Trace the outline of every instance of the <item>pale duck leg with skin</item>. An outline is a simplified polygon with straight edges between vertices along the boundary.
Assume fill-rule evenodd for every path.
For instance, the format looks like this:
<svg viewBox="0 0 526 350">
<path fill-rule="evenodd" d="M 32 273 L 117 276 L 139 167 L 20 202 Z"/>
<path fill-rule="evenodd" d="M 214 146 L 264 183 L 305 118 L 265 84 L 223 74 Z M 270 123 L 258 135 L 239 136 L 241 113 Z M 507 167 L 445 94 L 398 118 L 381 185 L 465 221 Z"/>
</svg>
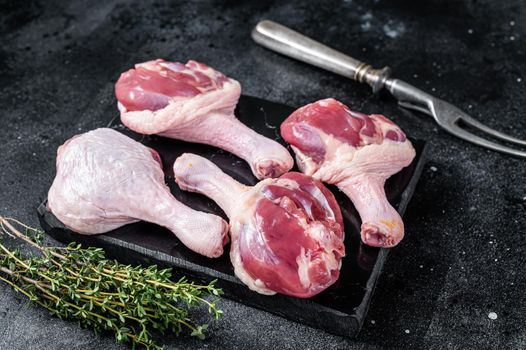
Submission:
<svg viewBox="0 0 526 350">
<path fill-rule="evenodd" d="M 75 231 L 85 234 L 97 234 L 107 232 L 127 224 L 142 220 L 164 226 L 170 230 L 189 248 L 200 254 L 210 257 L 217 257 L 223 254 L 223 247 L 228 241 L 228 224 L 220 217 L 191 209 L 174 198 L 166 184 L 159 155 L 153 150 L 112 129 L 102 128 L 72 137 L 57 150 L 57 173 L 48 194 L 48 208 L 63 224 Z"/>
</svg>

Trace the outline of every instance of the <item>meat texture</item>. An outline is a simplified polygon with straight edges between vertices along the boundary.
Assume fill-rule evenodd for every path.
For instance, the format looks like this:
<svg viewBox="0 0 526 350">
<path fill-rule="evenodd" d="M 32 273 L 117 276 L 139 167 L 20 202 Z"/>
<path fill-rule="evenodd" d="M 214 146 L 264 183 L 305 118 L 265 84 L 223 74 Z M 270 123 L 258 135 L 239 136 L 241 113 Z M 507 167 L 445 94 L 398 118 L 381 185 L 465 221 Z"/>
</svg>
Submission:
<svg viewBox="0 0 526 350">
<path fill-rule="evenodd" d="M 415 151 L 411 143 L 399 127 L 382 115 L 367 115 L 349 110 L 347 106 L 333 99 L 325 99 L 305 106 L 297 110 L 281 124 L 281 135 L 292 147 L 296 155 L 298 165 L 302 172 L 317 179 L 337 186 L 352 200 L 362 219 L 361 236 L 364 243 L 372 246 L 391 247 L 399 243 L 404 235 L 404 226 L 400 215 L 389 203 L 385 194 L 384 185 L 387 178 L 409 165 L 415 156 Z"/>
<path fill-rule="evenodd" d="M 184 190 L 201 193 L 213 199 L 225 212 L 230 219 L 231 247 L 230 255 L 237 277 L 251 289 L 263 294 L 273 294 L 278 293 L 305 298 L 321 292 L 337 280 L 342 259 L 345 250 L 343 242 L 343 224 L 340 209 L 331 192 L 320 182 L 301 173 L 290 172 L 277 179 L 265 179 L 253 187 L 244 186 L 223 172 L 213 163 L 199 156 L 191 154 L 184 154 L 175 161 L 174 172 L 177 183 Z"/>
<path fill-rule="evenodd" d="M 71 229 L 83 234 L 95 234 L 107 232 L 127 224 L 142 220 L 158 224 L 169 229 L 189 248 L 207 257 L 217 257 L 223 253 L 223 246 L 228 240 L 228 224 L 220 217 L 191 209 L 175 199 L 165 183 L 160 157 L 157 152 L 112 129 L 103 128 L 75 136 L 59 147 L 56 161 L 57 173 L 48 195 L 48 207 L 59 220 Z"/>
<path fill-rule="evenodd" d="M 135 69 L 129 70 L 121 75 L 115 87 L 116 94 L 123 124 L 135 131 L 144 134 L 156 134 L 185 141 L 208 144 L 228 151 L 247 161 L 257 179 L 280 176 L 293 166 L 293 159 L 285 148 L 276 142 L 257 133 L 240 122 L 234 115 L 234 110 L 240 97 L 241 88 L 238 82 L 201 63 L 190 61 L 185 64 L 158 59 L 135 65 Z"/>
</svg>

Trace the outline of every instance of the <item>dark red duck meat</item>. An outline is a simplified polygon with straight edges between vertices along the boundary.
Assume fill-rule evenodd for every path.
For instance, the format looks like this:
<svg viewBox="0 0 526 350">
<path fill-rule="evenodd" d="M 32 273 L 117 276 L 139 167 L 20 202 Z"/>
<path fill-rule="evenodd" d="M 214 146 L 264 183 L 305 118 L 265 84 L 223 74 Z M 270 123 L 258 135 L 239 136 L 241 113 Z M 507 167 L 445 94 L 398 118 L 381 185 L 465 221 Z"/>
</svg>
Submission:
<svg viewBox="0 0 526 350">
<path fill-rule="evenodd" d="M 289 170 L 293 165 L 293 159 L 285 148 L 278 143 L 257 133 L 239 121 L 233 113 L 240 97 L 241 88 L 238 82 L 203 64 L 195 61 L 189 61 L 185 64 L 158 59 L 139 64 L 121 75 L 115 87 L 116 94 L 123 124 L 134 131 L 144 134 L 155 134 L 185 141 L 208 144 L 225 150 L 236 155 L 248 162 L 255 176 L 259 179 L 278 176 Z"/>
<path fill-rule="evenodd" d="M 251 289 L 264 294 L 279 293 L 304 298 L 312 296 L 324 290 L 338 279 L 341 259 L 345 255 L 343 240 L 344 236 L 341 212 L 332 193 L 320 182 L 304 174 L 293 172 L 287 173 L 276 179 L 266 179 L 251 187 L 243 185 L 221 171 L 216 165 L 202 157 L 191 154 L 184 154 L 175 161 L 174 170 L 176 181 L 182 189 L 204 194 L 214 200 L 225 212 L 230 219 L 231 247 L 230 256 L 237 276 Z"/>
<path fill-rule="evenodd" d="M 361 236 L 364 243 L 372 246 L 391 247 L 399 243 L 404 235 L 404 224 L 398 212 L 391 206 L 386 197 L 384 187 L 387 178 L 409 165 L 415 156 L 415 151 L 411 143 L 397 125 L 382 115 L 367 115 L 349 110 L 347 106 L 333 99 L 325 99 L 304 106 L 294 112 L 281 124 L 281 135 L 292 147 L 296 155 L 298 165 L 302 172 L 324 182 L 336 185 L 352 200 L 362 219 Z"/>
</svg>

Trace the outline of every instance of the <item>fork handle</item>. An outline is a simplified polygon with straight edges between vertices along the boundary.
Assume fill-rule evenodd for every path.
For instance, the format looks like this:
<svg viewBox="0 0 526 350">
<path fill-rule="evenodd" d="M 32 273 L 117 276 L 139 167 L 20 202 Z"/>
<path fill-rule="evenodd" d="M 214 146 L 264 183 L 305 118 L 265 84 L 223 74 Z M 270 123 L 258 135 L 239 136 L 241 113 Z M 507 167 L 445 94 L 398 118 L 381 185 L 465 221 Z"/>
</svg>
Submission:
<svg viewBox="0 0 526 350">
<path fill-rule="evenodd" d="M 254 41 L 263 46 L 269 49 L 290 57 L 335 73 L 352 79 L 370 85 L 375 93 L 383 88 L 387 79 L 389 78 L 391 70 L 387 67 L 376 69 L 369 65 L 356 59 L 331 48 L 284 26 L 269 20 L 262 20 L 254 28 L 251 34 Z"/>
</svg>

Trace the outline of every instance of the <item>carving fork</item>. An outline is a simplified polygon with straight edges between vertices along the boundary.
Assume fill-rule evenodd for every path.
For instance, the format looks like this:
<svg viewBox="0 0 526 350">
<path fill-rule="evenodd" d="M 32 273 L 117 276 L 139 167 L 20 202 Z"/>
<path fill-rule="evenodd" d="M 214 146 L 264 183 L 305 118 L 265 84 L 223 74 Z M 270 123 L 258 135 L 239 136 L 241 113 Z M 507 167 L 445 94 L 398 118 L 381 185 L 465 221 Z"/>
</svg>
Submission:
<svg viewBox="0 0 526 350">
<path fill-rule="evenodd" d="M 267 48 L 282 54 L 366 84 L 371 86 L 374 94 L 385 87 L 396 99 L 401 107 L 418 111 L 433 117 L 442 128 L 454 135 L 475 144 L 497 151 L 520 157 L 526 158 L 526 152 L 499 144 L 476 135 L 462 128 L 459 122 L 476 129 L 498 139 L 519 145 L 526 146 L 526 141 L 508 135 L 488 127 L 474 119 L 458 108 L 447 102 L 433 96 L 401 80 L 390 78 L 391 68 L 375 69 L 371 66 L 322 44 L 286 27 L 271 21 L 265 20 L 258 23 L 252 32 L 252 38 L 259 44 Z"/>
</svg>

